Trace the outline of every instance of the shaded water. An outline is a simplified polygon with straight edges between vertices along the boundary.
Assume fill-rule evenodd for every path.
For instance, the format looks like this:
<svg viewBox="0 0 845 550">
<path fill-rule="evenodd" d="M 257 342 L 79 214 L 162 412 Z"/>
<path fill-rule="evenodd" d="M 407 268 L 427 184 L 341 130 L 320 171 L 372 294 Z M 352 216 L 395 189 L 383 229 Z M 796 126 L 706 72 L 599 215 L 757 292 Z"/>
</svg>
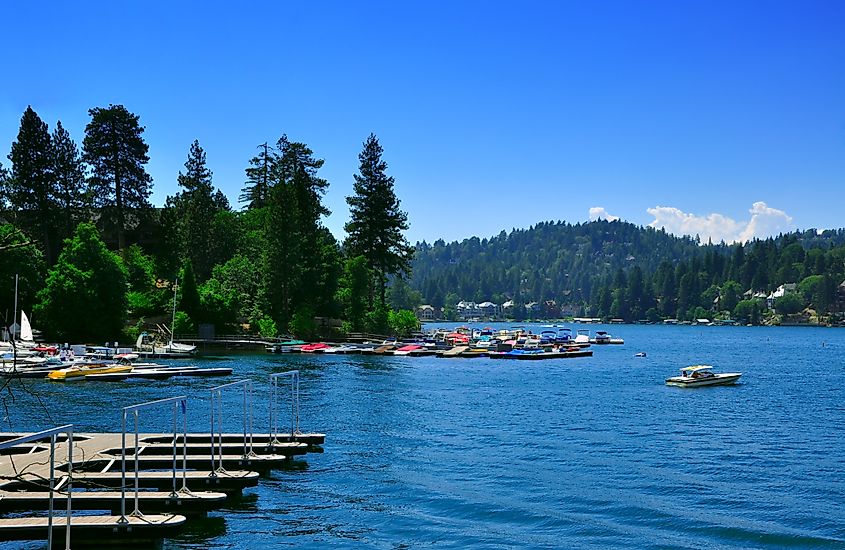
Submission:
<svg viewBox="0 0 845 550">
<path fill-rule="evenodd" d="M 256 398 L 257 429 L 267 428 L 267 374 L 295 368 L 302 372 L 302 429 L 327 433 L 325 453 L 307 455 L 307 469 L 277 471 L 206 520 L 194 521 L 180 537 L 166 541 L 165 548 L 243 548 L 299 547 L 402 548 L 414 547 L 534 548 L 845 548 L 845 399 L 845 331 L 836 329 L 642 326 L 612 326 L 609 330 L 627 341 L 623 346 L 594 346 L 594 357 L 543 362 L 395 357 L 266 355 L 233 356 L 223 363 L 236 369 L 232 378 L 64 384 L 33 381 L 14 387 L 14 403 L 7 394 L 4 429 L 33 430 L 73 421 L 79 430 L 119 430 L 119 406 L 187 393 L 191 428 L 208 431 L 208 387 L 246 376 L 259 381 Z M 743 371 L 742 383 L 734 387 L 683 389 L 663 385 L 680 366 L 709 363 L 724 371 Z M 240 431 L 240 394 L 231 393 L 225 428 Z M 165 411 L 141 417 L 141 430 L 164 430 L 170 423 Z M 647 358 L 633 358 L 638 350 L 648 352 Z"/>
</svg>

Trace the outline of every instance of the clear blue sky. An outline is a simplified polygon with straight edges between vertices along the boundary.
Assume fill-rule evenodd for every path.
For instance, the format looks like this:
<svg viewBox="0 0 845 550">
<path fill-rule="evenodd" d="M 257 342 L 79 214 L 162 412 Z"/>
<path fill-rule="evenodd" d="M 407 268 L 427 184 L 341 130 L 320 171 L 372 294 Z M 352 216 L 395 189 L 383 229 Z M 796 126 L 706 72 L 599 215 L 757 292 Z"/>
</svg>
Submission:
<svg viewBox="0 0 845 550">
<path fill-rule="evenodd" d="M 195 137 L 206 150 L 216 184 L 236 203 L 246 165 L 258 144 L 283 134 L 306 143 L 327 162 L 321 174 L 332 183 L 325 201 L 334 213 L 324 222 L 341 238 L 359 150 L 370 131 L 379 136 L 404 209 L 410 214 L 410 240 L 483 236 L 549 219 L 585 221 L 592 206 L 639 224 L 652 223 L 656 206 L 677 208 L 676 218 L 693 213 L 692 223 L 721 224 L 722 217 L 699 219 L 716 213 L 746 229 L 753 203 L 764 202 L 795 227 L 845 227 L 845 3 L 841 2 L 427 2 L 423 3 L 277 2 L 96 2 L 14 3 L 3 6 L 0 102 L 0 151 L 4 167 L 24 109 L 30 104 L 52 128 L 59 118 L 80 144 L 90 107 L 119 103 L 141 116 L 150 150 L 155 205 L 176 191 L 176 176 Z"/>
</svg>

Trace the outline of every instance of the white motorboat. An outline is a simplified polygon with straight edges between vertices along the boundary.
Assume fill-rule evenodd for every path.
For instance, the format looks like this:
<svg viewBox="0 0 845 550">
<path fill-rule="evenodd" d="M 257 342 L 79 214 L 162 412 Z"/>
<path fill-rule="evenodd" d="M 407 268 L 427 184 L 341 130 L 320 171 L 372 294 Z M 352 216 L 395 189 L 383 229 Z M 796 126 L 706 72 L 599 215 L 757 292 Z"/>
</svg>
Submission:
<svg viewBox="0 0 845 550">
<path fill-rule="evenodd" d="M 666 378 L 665 383 L 669 385 L 681 387 L 694 387 L 735 384 L 743 373 L 715 373 L 712 371 L 713 367 L 708 365 L 696 365 L 682 368 L 680 376 Z"/>
</svg>

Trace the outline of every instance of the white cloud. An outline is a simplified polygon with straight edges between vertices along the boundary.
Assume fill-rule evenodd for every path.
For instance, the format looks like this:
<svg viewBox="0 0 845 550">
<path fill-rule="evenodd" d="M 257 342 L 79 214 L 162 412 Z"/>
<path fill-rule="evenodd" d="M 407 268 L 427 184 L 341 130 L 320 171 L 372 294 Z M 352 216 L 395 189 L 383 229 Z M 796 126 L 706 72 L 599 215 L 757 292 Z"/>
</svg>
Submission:
<svg viewBox="0 0 845 550">
<path fill-rule="evenodd" d="M 591 207 L 589 210 L 589 221 L 596 221 L 600 219 L 604 219 L 608 221 L 615 221 L 620 219 L 620 217 L 609 214 L 604 207 Z"/>
<path fill-rule="evenodd" d="M 723 240 L 727 243 L 746 242 L 755 238 L 763 238 L 794 230 L 793 219 L 783 211 L 768 206 L 763 202 L 755 202 L 749 212 L 750 220 L 738 221 L 718 213 L 713 213 L 703 216 L 687 213 L 673 207 L 657 206 L 653 208 L 648 208 L 647 212 L 655 218 L 648 226 L 657 228 L 664 227 L 667 232 L 679 235 L 698 235 L 704 244 L 710 239 L 715 243 Z"/>
</svg>

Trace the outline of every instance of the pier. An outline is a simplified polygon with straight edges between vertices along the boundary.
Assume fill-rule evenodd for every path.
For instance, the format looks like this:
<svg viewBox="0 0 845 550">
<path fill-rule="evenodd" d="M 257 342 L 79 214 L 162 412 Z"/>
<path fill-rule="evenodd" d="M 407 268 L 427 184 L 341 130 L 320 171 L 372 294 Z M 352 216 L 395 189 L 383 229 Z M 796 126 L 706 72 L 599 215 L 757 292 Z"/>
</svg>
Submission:
<svg viewBox="0 0 845 550">
<path fill-rule="evenodd" d="M 241 380 L 211 389 L 210 431 L 205 433 L 187 433 L 187 397 L 178 396 L 121 408 L 121 433 L 76 433 L 71 424 L 32 434 L 0 433 L 0 540 L 46 540 L 50 547 L 91 544 L 149 544 L 178 532 L 190 519 L 226 505 L 229 496 L 261 483 L 261 477 L 274 468 L 297 467 L 293 457 L 320 450 L 326 435 L 299 431 L 299 371 L 272 374 L 269 429 L 260 435 L 253 432 L 252 380 Z M 233 412 L 224 410 L 222 394 L 240 388 L 243 392 L 243 433 L 222 433 L 222 415 L 232 416 Z M 138 416 L 152 407 L 172 411 L 172 433 L 139 433 Z M 290 431 L 280 431 L 279 399 L 288 393 L 280 390 L 290 379 Z M 84 509 L 85 515 L 73 514 Z"/>
</svg>

